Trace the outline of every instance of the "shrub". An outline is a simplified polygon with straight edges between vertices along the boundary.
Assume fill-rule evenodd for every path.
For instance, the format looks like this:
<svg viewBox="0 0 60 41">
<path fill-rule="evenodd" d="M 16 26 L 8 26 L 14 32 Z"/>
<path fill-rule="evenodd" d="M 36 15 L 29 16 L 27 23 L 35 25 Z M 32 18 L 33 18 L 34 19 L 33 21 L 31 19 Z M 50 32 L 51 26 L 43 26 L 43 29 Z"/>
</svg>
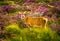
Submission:
<svg viewBox="0 0 60 41">
<path fill-rule="evenodd" d="M 16 34 L 20 34 L 21 30 L 20 32 L 20 29 L 17 24 L 11 24 L 7 26 L 5 30 L 10 33 Z"/>
<path fill-rule="evenodd" d="M 6 40 L 13 41 L 60 41 L 59 37 L 60 38 L 59 34 L 58 36 L 56 32 L 51 30 L 52 29 L 46 28 L 41 29 L 43 28 L 28 28 L 20 29 L 17 24 L 12 24 L 6 27 L 6 31 L 12 35 L 12 34 L 16 36 L 8 37 L 7 35 L 5 40 L 8 41 Z"/>
</svg>

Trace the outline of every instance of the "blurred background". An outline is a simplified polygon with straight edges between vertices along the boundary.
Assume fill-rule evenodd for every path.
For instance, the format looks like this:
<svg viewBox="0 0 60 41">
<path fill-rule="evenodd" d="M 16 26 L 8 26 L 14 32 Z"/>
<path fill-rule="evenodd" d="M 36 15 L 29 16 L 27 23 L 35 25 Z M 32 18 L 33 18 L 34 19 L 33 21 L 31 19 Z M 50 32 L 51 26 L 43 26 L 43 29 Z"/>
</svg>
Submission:
<svg viewBox="0 0 60 41">
<path fill-rule="evenodd" d="M 59 40 L 60 36 L 60 0 L 0 0 L 0 41 L 60 41 L 60 38 Z M 29 15 L 35 16 L 32 14 L 37 14 L 43 17 L 48 19 L 47 25 L 46 29 L 42 27 L 44 29 L 38 28 L 40 27 L 36 28 L 32 26 L 29 26 L 29 27 L 25 24 L 24 17 L 28 16 Z M 31 21 L 34 22 L 34 21 L 35 20 Z M 38 23 L 40 22 L 39 20 Z"/>
</svg>

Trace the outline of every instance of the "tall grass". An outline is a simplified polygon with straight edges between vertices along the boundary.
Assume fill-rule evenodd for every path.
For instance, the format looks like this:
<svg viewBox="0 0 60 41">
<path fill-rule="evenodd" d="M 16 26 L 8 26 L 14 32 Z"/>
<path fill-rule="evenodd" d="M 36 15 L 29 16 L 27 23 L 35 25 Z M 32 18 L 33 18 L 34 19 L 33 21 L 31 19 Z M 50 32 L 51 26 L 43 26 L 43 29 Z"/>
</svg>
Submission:
<svg viewBox="0 0 60 41">
<path fill-rule="evenodd" d="M 7 32 L 11 34 L 11 36 L 9 38 L 6 34 L 6 39 L 3 40 L 6 41 L 60 41 L 59 37 L 60 39 L 60 36 L 55 33 L 57 32 L 50 30 L 52 29 L 46 28 L 41 29 L 43 28 L 32 28 L 34 27 L 30 28 L 27 28 L 21 29 L 18 25 L 14 24 L 16 25 L 12 24 L 8 26 L 7 26 L 5 30 Z"/>
</svg>

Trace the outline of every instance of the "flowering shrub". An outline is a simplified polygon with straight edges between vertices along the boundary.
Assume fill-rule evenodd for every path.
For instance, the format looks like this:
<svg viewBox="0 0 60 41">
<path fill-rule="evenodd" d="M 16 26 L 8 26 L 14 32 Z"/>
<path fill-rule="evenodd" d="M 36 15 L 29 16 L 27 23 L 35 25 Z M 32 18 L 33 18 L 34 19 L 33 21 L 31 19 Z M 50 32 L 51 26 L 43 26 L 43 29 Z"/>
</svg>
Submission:
<svg viewBox="0 0 60 41">
<path fill-rule="evenodd" d="M 60 38 L 59 40 L 60 36 L 59 37 L 60 33 L 60 27 L 59 29 L 60 25 L 60 0 L 0 0 L 0 39 L 1 37 L 0 41 L 4 41 L 2 40 L 7 41 L 60 41 Z M 38 28 L 33 28 L 35 27 L 28 28 L 25 23 L 24 21 L 24 17 L 26 16 L 30 15 L 28 16 L 32 15 L 30 16 L 38 16 L 38 17 L 42 16 L 48 18 L 48 24 L 46 24 L 50 27 L 45 29 L 42 27 L 44 29 Z"/>
</svg>

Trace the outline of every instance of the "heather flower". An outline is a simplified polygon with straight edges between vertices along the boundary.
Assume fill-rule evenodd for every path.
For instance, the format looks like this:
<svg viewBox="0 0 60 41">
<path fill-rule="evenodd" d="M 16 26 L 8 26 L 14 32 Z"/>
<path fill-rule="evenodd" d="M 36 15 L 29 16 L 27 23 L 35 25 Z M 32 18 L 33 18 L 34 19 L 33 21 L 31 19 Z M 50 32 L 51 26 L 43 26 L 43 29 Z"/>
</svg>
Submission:
<svg viewBox="0 0 60 41">
<path fill-rule="evenodd" d="M 48 8 L 40 6 L 36 6 L 38 7 L 34 7 L 31 11 L 32 12 L 33 11 L 34 12 L 38 12 L 43 13 L 41 12 L 46 13 L 50 10 Z"/>
<path fill-rule="evenodd" d="M 30 2 L 30 0 L 26 0 L 26 2 Z"/>
<path fill-rule="evenodd" d="M 10 23 L 16 23 L 18 21 L 14 19 L 10 19 L 9 22 Z"/>
<path fill-rule="evenodd" d="M 13 7 L 9 5 L 5 5 L 7 6 L 2 6 L 2 8 L 7 9 L 12 9 Z"/>
<path fill-rule="evenodd" d="M 52 20 L 56 21 L 57 19 L 58 18 L 54 15 L 52 15 L 51 19 L 52 17 Z"/>
<path fill-rule="evenodd" d="M 35 2 L 31 0 L 26 0 L 24 4 L 26 5 L 30 5 L 35 4 Z"/>
<path fill-rule="evenodd" d="M 60 10 L 60 1 L 55 1 L 57 2 L 51 2 L 50 5 L 52 5 L 54 9 L 59 10 Z"/>
<path fill-rule="evenodd" d="M 51 2 L 48 4 L 52 5 L 55 5 L 55 2 Z"/>
<path fill-rule="evenodd" d="M 14 16 L 16 20 L 20 20 L 21 18 L 21 14 L 15 14 Z"/>
<path fill-rule="evenodd" d="M 4 24 L 4 22 L 0 22 L 0 25 Z"/>
<path fill-rule="evenodd" d="M 55 9 L 60 11 L 60 7 L 58 6 L 53 7 L 55 8 Z"/>
<path fill-rule="evenodd" d="M 6 12 L 0 12 L 0 14 L 4 14 L 2 15 L 9 14 Z"/>
<path fill-rule="evenodd" d="M 14 6 L 8 5 L 3 5 L 5 6 L 1 6 L 0 9 L 0 14 L 7 14 L 16 12 L 16 8 L 12 7 Z"/>
</svg>

